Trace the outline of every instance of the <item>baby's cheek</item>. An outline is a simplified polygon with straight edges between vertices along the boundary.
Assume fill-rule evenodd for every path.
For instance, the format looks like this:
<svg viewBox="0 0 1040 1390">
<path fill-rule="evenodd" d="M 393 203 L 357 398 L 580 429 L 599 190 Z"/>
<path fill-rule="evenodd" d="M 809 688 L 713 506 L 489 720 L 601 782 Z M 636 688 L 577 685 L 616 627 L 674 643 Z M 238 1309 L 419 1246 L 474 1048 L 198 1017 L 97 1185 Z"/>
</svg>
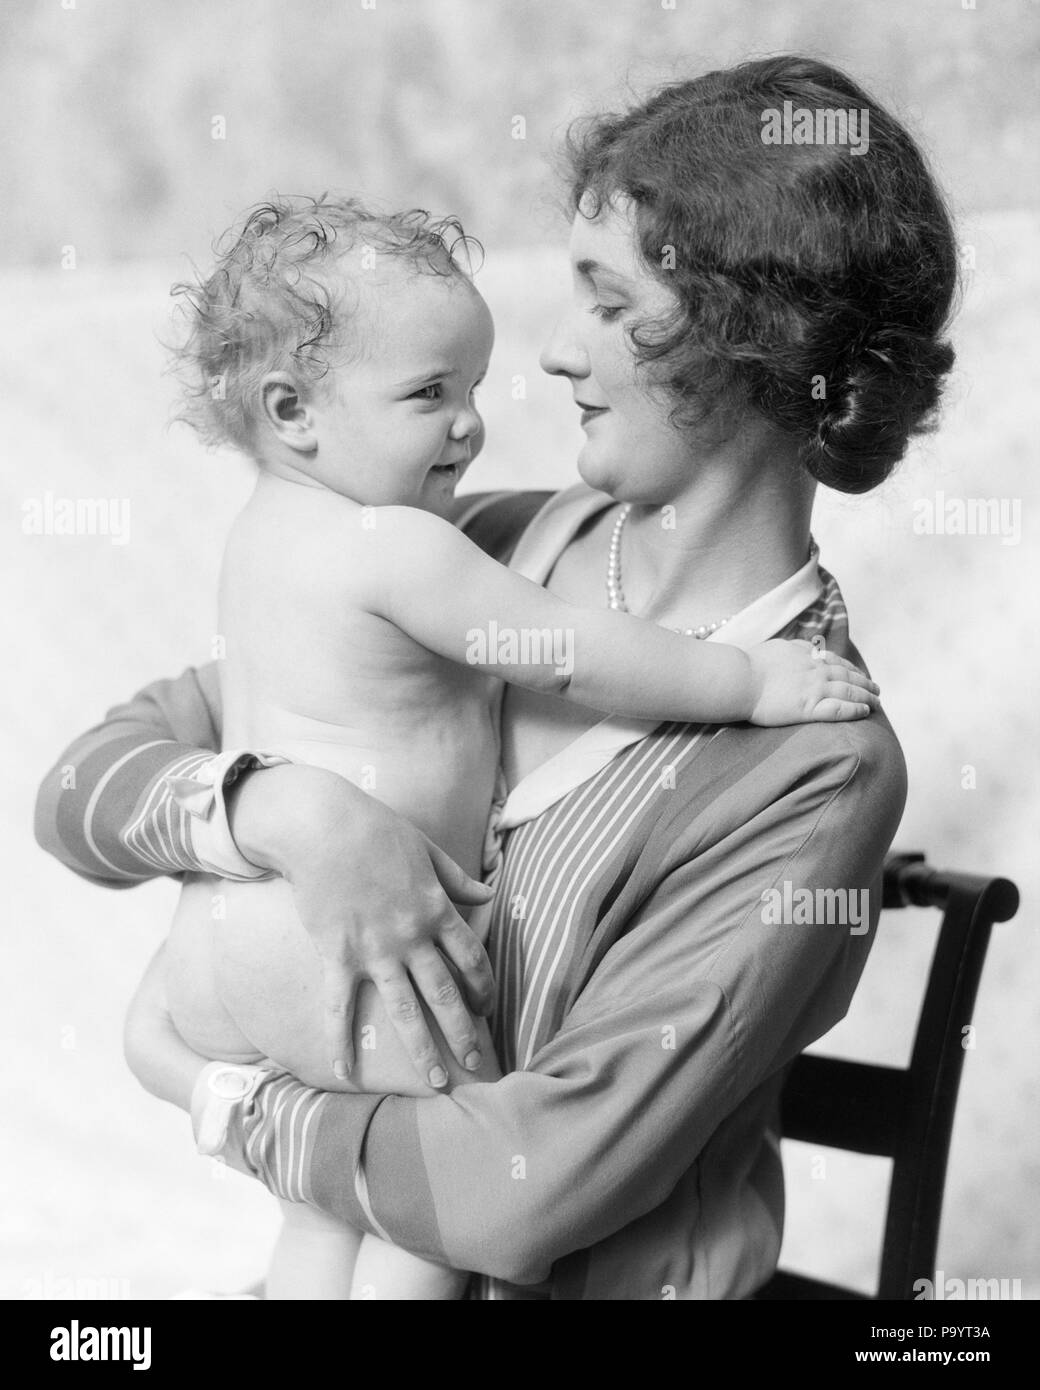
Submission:
<svg viewBox="0 0 1040 1390">
<path fill-rule="evenodd" d="M 471 438 L 471 459 L 475 459 L 479 454 L 484 446 L 486 435 L 485 425 L 482 419 L 478 429 Z"/>
</svg>

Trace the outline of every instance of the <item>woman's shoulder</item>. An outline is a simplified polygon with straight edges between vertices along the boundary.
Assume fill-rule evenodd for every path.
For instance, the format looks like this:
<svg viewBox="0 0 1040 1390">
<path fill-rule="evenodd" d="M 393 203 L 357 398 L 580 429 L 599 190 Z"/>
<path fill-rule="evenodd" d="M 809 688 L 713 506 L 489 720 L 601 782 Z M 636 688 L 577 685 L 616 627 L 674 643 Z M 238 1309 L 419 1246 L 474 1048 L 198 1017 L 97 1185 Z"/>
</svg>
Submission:
<svg viewBox="0 0 1040 1390">
<path fill-rule="evenodd" d="M 668 803 L 658 803 L 658 813 L 647 843 L 644 880 L 650 889 L 672 874 L 680 884 L 703 872 L 705 851 L 748 869 L 795 857 L 806 864 L 821 863 L 840 875 L 848 863 L 879 867 L 897 832 L 904 810 L 907 791 L 906 766 L 898 740 L 888 720 L 880 711 L 861 721 L 807 724 L 777 728 L 742 725 L 725 729 L 671 782 Z"/>
<path fill-rule="evenodd" d="M 877 793 L 887 792 L 906 797 L 906 763 L 898 737 L 882 709 L 863 719 L 831 723 L 815 723 L 796 726 L 787 745 L 787 756 L 796 762 L 806 761 L 811 765 L 846 767 L 850 775 L 869 782 Z"/>
<path fill-rule="evenodd" d="M 518 542 L 509 563 L 511 567 L 537 582 L 543 583 L 555 562 L 590 518 L 617 503 L 609 495 L 596 491 L 583 482 L 550 496 L 529 522 Z"/>
<path fill-rule="evenodd" d="M 538 513 L 536 519 L 540 523 L 563 517 L 578 522 L 617 504 L 614 498 L 603 492 L 593 488 L 582 480 L 571 486 L 550 495 Z"/>
<path fill-rule="evenodd" d="M 790 815 L 814 814 L 832 803 L 852 808 L 868 822 L 898 822 L 907 794 L 907 768 L 899 740 L 882 710 L 862 720 L 832 723 L 811 723 L 774 728 L 745 725 L 728 727 L 721 738 L 713 739 L 691 766 L 690 779 L 680 779 L 676 790 L 681 793 L 686 782 L 685 807 L 675 809 L 681 821 L 706 813 L 740 824 L 761 814 L 771 816 L 782 806 Z"/>
<path fill-rule="evenodd" d="M 865 719 L 832 723 L 809 723 L 777 731 L 786 735 L 774 748 L 763 748 L 761 759 L 754 756 L 743 791 L 754 802 L 757 793 L 766 816 L 797 820 L 813 826 L 829 825 L 832 833 L 889 845 L 902 819 L 908 792 L 907 765 L 897 736 L 885 713 L 878 710 Z M 769 729 L 752 731 L 768 735 Z"/>
</svg>

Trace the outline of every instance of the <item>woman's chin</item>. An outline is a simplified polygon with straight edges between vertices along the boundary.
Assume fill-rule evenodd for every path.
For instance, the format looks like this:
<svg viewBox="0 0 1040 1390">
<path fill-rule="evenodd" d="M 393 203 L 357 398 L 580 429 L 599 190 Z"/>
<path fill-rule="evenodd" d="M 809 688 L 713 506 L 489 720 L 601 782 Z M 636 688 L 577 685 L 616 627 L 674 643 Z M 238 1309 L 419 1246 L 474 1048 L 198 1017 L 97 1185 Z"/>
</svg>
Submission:
<svg viewBox="0 0 1040 1390">
<path fill-rule="evenodd" d="M 610 461 L 598 458 L 595 451 L 587 443 L 578 454 L 577 463 L 579 475 L 588 486 L 598 491 L 614 496 L 616 488 L 625 486 L 620 470 L 611 465 Z"/>
</svg>

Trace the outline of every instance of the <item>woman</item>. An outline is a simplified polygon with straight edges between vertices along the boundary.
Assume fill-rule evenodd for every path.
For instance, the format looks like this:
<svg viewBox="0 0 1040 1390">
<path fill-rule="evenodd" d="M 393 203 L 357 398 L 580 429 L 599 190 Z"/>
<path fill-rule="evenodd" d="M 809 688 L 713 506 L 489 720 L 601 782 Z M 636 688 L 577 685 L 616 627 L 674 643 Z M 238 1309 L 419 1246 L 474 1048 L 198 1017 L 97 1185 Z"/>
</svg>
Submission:
<svg viewBox="0 0 1040 1390">
<path fill-rule="evenodd" d="M 906 783 L 900 749 L 885 719 L 778 729 L 639 726 L 510 688 L 503 711 L 503 748 L 511 815 L 489 944 L 496 982 L 495 1038 L 505 1077 L 429 1100 L 311 1092 L 290 1078 L 223 1075 L 250 1095 L 227 1111 L 226 1157 L 284 1196 L 313 1204 L 434 1260 L 478 1273 L 473 1296 L 599 1299 L 736 1298 L 750 1295 L 775 1268 L 783 1219 L 776 1108 L 786 1066 L 845 1013 L 878 921 L 881 865 L 901 815 Z M 625 116 L 597 119 L 571 140 L 574 298 L 543 351 L 542 367 L 570 384 L 587 434 L 578 465 L 585 484 L 548 501 L 525 529 L 510 563 L 575 603 L 609 602 L 667 625 L 744 644 L 776 635 L 816 638 L 857 662 L 838 585 L 817 563 L 808 528 L 816 483 L 862 493 L 886 477 L 935 408 L 953 354 L 942 338 L 956 286 L 955 244 L 942 200 L 908 134 L 842 73 L 807 59 L 778 57 L 667 87 Z M 332 774 L 230 753 L 214 759 L 220 716 L 211 670 L 152 686 L 62 755 L 80 771 L 70 791 L 55 770 L 40 793 L 40 841 L 82 874 L 120 884 L 189 867 L 245 876 L 283 872 L 326 965 L 332 1058 L 359 978 L 373 978 L 423 1074 L 436 1084 L 438 1060 L 416 993 L 429 1004 L 460 1061 L 474 1039 L 448 960 L 477 1009 L 488 1005 L 487 972 L 446 895 L 472 902 L 480 889 L 387 810 Z M 158 1001 L 128 1043 L 131 1062 L 148 1087 L 184 1106 L 208 1101 L 199 1060 L 166 1027 Z M 812 113 L 856 115 L 861 143 L 766 143 L 785 104 Z M 461 503 L 459 522 L 502 558 L 517 541 L 509 501 L 483 498 Z M 171 777 L 183 802 L 186 779 L 198 784 L 193 817 L 172 800 Z M 813 903 L 787 921 L 774 904 Z"/>
</svg>

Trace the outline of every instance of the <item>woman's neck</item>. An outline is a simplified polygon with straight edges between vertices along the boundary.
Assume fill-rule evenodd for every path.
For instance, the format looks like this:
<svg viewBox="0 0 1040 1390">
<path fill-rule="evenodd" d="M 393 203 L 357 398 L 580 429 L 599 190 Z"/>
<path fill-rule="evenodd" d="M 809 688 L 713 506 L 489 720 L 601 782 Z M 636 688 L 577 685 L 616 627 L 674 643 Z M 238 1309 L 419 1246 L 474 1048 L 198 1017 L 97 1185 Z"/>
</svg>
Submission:
<svg viewBox="0 0 1040 1390">
<path fill-rule="evenodd" d="M 807 561 L 814 486 L 782 448 L 764 458 L 730 449 L 728 455 L 700 461 L 683 492 L 665 505 L 633 505 L 622 531 L 620 553 L 621 583 L 629 611 L 671 626 L 693 627 L 727 618 L 795 573 Z"/>
</svg>

